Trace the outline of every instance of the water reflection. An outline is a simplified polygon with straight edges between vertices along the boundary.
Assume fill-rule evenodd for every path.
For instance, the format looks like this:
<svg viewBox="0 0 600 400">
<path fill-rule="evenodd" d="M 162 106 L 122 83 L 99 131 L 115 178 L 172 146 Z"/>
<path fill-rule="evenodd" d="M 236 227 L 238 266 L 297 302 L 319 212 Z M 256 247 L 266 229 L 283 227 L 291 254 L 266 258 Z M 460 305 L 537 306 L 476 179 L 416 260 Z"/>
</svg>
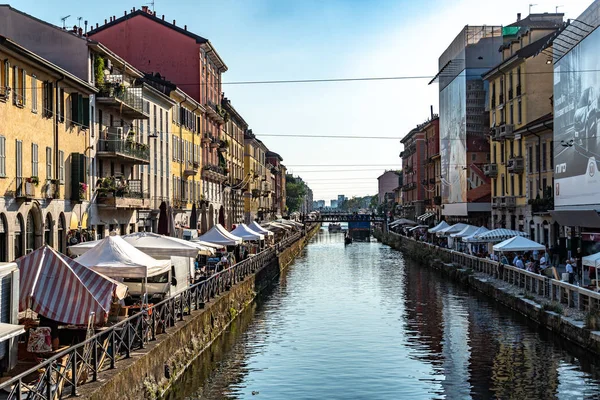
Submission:
<svg viewBox="0 0 600 400">
<path fill-rule="evenodd" d="M 567 344 L 524 319 L 481 296 L 444 280 L 439 274 L 403 259 L 402 255 L 378 243 L 355 243 L 344 247 L 342 234 L 330 234 L 323 229 L 276 285 L 239 318 L 226 335 L 188 371 L 169 398 L 173 399 L 194 398 L 321 399 L 476 398 L 600 398 L 600 383 L 596 363 L 580 348 Z"/>
</svg>

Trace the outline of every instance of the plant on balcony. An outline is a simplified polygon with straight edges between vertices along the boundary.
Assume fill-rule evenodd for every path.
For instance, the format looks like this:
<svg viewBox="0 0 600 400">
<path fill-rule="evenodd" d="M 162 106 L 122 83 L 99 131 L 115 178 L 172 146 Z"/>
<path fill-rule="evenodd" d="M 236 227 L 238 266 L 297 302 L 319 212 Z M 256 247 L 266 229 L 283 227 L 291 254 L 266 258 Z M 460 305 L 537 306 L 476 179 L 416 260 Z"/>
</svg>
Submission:
<svg viewBox="0 0 600 400">
<path fill-rule="evenodd" d="M 82 199 L 80 200 L 85 199 L 88 188 L 88 186 L 86 183 L 80 182 L 79 185 L 79 198 Z"/>
<path fill-rule="evenodd" d="M 121 179 L 116 182 L 116 186 L 115 195 L 121 197 L 129 193 L 129 187 L 126 181 L 122 179 Z"/>
<path fill-rule="evenodd" d="M 37 176 L 32 176 L 28 178 L 26 178 L 26 182 L 34 184 L 37 187 L 39 184 L 39 177 Z"/>
<path fill-rule="evenodd" d="M 138 143 L 139 149 L 144 152 L 149 150 L 149 145 L 144 143 Z"/>
<path fill-rule="evenodd" d="M 101 88 L 104 84 L 104 79 L 105 61 L 103 57 L 96 56 L 94 62 L 94 75 L 97 88 Z"/>
</svg>

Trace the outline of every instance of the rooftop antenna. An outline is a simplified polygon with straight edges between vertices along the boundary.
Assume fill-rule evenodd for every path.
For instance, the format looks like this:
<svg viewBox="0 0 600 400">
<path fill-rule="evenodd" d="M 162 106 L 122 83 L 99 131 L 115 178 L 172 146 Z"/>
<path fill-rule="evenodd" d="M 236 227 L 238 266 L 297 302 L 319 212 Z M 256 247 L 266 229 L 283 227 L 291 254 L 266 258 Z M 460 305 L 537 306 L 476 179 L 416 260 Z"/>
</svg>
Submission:
<svg viewBox="0 0 600 400">
<path fill-rule="evenodd" d="M 537 4 L 529 4 L 529 14 L 531 14 L 531 11 L 532 7 L 537 6 Z"/>
<path fill-rule="evenodd" d="M 155 2 L 156 1 L 152 0 L 148 3 L 146 4 L 149 5 L 153 8 L 152 9 L 153 13 L 155 10 Z"/>
<path fill-rule="evenodd" d="M 555 7 L 555 13 L 558 14 L 558 9 L 565 6 L 561 5 L 558 5 L 556 6 Z"/>
<path fill-rule="evenodd" d="M 82 17 L 79 17 L 77 18 L 78 22 L 78 27 L 81 28 L 81 23 Z"/>
<path fill-rule="evenodd" d="M 66 20 L 72 15 L 68 15 L 66 16 L 61 18 L 61 20 L 63 24 L 63 29 L 66 29 Z"/>
</svg>

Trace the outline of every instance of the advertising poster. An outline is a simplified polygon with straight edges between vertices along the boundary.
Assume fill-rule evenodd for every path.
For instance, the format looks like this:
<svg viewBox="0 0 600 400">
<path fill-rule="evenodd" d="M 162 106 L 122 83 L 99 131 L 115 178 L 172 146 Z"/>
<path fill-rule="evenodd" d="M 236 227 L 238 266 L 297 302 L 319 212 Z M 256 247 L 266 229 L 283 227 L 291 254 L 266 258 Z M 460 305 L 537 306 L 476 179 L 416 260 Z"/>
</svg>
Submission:
<svg viewBox="0 0 600 400">
<path fill-rule="evenodd" d="M 466 76 L 464 71 L 440 92 L 440 145 L 442 188 L 442 200 L 444 204 L 455 203 L 463 203 L 467 202 L 466 171 L 466 129 Z"/>
<path fill-rule="evenodd" d="M 600 208 L 600 175 L 598 171 L 598 161 L 600 161 L 600 150 L 598 129 L 600 84 L 600 31 L 596 30 L 576 46 L 554 65 L 554 153 L 555 181 L 554 185 L 555 207 L 559 208 L 572 206 L 593 205 L 596 209 Z"/>
</svg>

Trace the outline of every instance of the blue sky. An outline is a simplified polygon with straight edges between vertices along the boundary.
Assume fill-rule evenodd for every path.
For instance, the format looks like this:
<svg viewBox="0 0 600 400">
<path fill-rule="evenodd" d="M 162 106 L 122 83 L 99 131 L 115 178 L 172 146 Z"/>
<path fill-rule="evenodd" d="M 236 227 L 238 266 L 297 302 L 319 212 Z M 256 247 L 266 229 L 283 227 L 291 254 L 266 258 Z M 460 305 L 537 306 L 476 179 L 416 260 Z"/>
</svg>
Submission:
<svg viewBox="0 0 600 400">
<path fill-rule="evenodd" d="M 517 12 L 528 15 L 528 2 L 521 0 L 486 1 L 476 0 L 302 0 L 155 0 L 155 11 L 165 18 L 211 40 L 230 69 L 224 75 L 224 82 L 269 80 L 434 75 L 437 71 L 437 59 L 464 25 L 506 25 L 515 21 Z M 291 171 L 303 177 L 315 191 L 315 199 L 334 199 L 339 194 L 350 196 L 377 193 L 377 176 L 385 169 L 399 168 L 401 146 L 398 140 L 260 137 L 266 134 L 389 136 L 401 137 L 429 116 L 431 104 L 438 111 L 438 84 L 428 86 L 428 78 L 396 81 L 262 85 L 224 85 L 225 94 L 267 146 L 281 155 Z M 125 10 L 141 8 L 144 3 L 109 0 L 94 2 L 66 0 L 17 0 L 11 6 L 60 26 L 62 16 L 71 15 L 66 24 L 72 27 L 80 16 L 91 24 L 99 23 L 113 15 L 121 16 Z M 565 4 L 558 10 L 575 19 L 593 0 L 537 0 L 532 12 L 554 12 L 556 5 Z M 356 165 L 351 167 L 324 167 L 328 165 Z"/>
</svg>

